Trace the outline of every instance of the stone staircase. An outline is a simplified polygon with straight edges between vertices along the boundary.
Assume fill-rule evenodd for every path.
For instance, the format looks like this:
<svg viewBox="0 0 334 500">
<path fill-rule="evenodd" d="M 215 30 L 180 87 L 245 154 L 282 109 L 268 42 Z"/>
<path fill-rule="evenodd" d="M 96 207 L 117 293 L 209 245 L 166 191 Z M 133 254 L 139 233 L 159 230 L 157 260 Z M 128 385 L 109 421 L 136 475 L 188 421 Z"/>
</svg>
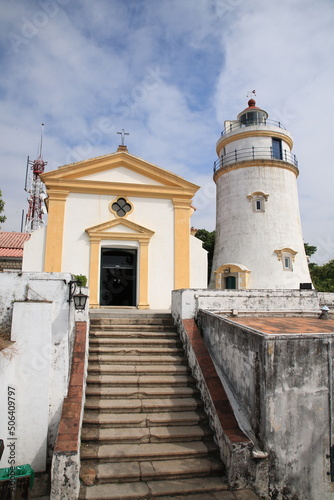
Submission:
<svg viewBox="0 0 334 500">
<path fill-rule="evenodd" d="M 131 311 L 126 318 L 125 312 L 96 312 L 91 314 L 90 345 L 85 411 L 81 439 L 81 484 L 80 499 L 109 500 L 163 498 L 176 498 L 180 495 L 190 496 L 194 495 L 198 498 L 223 498 L 226 496 L 217 496 L 228 489 L 224 476 L 224 466 L 220 459 L 200 396 L 187 364 L 180 340 L 177 334 L 170 314 Z"/>
</svg>

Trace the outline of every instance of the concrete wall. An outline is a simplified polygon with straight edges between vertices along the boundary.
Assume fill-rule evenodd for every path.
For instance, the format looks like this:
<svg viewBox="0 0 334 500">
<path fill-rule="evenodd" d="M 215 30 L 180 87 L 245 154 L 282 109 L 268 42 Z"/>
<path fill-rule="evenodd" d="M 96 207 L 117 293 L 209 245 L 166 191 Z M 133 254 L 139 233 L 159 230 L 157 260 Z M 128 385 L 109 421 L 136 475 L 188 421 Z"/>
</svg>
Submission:
<svg viewBox="0 0 334 500">
<path fill-rule="evenodd" d="M 172 291 L 172 313 L 175 320 L 184 319 L 190 319 L 196 317 L 198 309 L 202 309 L 224 313 L 227 315 L 238 314 L 251 314 L 256 316 L 265 315 L 293 315 L 300 314 L 313 316 L 317 316 L 320 312 L 318 293 L 314 290 L 218 290 L 196 289 L 184 289 Z"/>
<path fill-rule="evenodd" d="M 333 382 L 330 368 L 333 362 L 333 353 L 331 345 L 334 341 L 334 334 L 274 335 L 266 335 L 236 324 L 232 321 L 207 311 L 198 311 L 198 321 L 205 341 L 221 379 L 232 395 L 238 406 L 238 414 L 242 428 L 253 435 L 259 447 L 268 453 L 268 479 L 254 485 L 265 498 L 281 500 L 329 500 L 334 498 L 334 488 L 327 473 L 331 468 L 327 456 L 329 452 L 329 424 L 330 418 L 329 395 Z"/>
<path fill-rule="evenodd" d="M 7 386 L 15 386 L 17 411 L 17 444 L 16 465 L 30 463 L 35 471 L 44 471 L 51 454 L 56 437 L 64 397 L 67 393 L 75 316 L 73 302 L 68 303 L 68 282 L 71 278 L 71 274 L 59 273 L 0 273 L 0 299 L 1 329 L 3 333 L 11 335 L 12 345 L 0 352 L 0 392 L 1 408 L 7 408 Z M 3 410 L 0 414 L 0 429 L 6 433 L 0 437 L 7 440 L 7 413 Z M 7 447 L 0 463 L 0 467 L 7 467 L 9 449 Z M 49 452 L 48 458 L 45 450 Z"/>
</svg>

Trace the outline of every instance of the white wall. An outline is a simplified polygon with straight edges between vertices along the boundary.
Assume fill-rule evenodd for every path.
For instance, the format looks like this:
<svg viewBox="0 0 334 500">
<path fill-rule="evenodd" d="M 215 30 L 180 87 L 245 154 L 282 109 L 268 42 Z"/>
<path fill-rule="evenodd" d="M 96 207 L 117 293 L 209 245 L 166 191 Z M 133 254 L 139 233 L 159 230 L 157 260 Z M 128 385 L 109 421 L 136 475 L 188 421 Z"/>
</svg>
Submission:
<svg viewBox="0 0 334 500">
<path fill-rule="evenodd" d="M 73 302 L 68 303 L 68 285 L 71 275 L 64 273 L 0 273 L 0 304 L 1 326 L 5 333 L 11 333 L 14 345 L 0 352 L 0 371 L 1 409 L 6 405 L 6 393 L 8 385 L 13 384 L 17 387 L 18 419 L 18 461 L 16 465 L 33 462 L 33 468 L 40 471 L 45 469 L 46 447 L 52 447 L 55 441 L 62 408 L 63 399 L 67 394 L 70 365 L 71 348 L 73 341 L 74 317 Z M 6 429 L 6 413 L 2 411 L 0 415 L 0 429 Z M 5 453 L 0 463 L 0 467 L 7 467 Z M 82 313 L 82 320 L 85 321 L 85 313 Z"/>
<path fill-rule="evenodd" d="M 24 243 L 24 250 L 23 255 L 22 270 L 25 271 L 43 272 L 44 268 L 45 243 L 46 235 L 46 226 L 31 233 L 31 238 Z"/>
<path fill-rule="evenodd" d="M 203 249 L 203 242 L 199 239 L 194 236 L 191 236 L 190 241 L 191 270 L 191 277 L 190 288 L 202 288 L 206 286 L 208 277 L 208 252 Z"/>
<path fill-rule="evenodd" d="M 8 460 L 10 456 L 9 443 L 14 443 L 15 451 L 14 457 L 16 465 L 30 464 L 34 471 L 44 471 L 46 468 L 49 419 L 49 397 L 51 362 L 50 353 L 52 330 L 52 302 L 41 303 L 33 302 L 16 302 L 14 305 L 12 331 L 11 339 L 16 343 L 0 353 L 0 398 L 2 402 L 2 410 L 0 414 L 0 427 L 4 433 L 0 436 L 5 440 L 5 451 L 1 461 L 1 467 L 10 467 Z M 15 430 L 11 429 L 15 435 L 10 438 L 7 429 L 8 419 L 7 394 L 8 388 L 14 388 L 15 394 Z"/>
<path fill-rule="evenodd" d="M 217 180 L 217 206 L 216 229 L 216 243 L 213 266 L 214 271 L 224 264 L 235 263 L 243 265 L 251 271 L 249 283 L 249 288 L 292 289 L 298 289 L 300 283 L 311 282 L 304 248 L 300 218 L 296 178 L 294 173 L 290 170 L 267 166 L 255 166 L 234 170 L 226 173 Z M 278 260 L 275 251 L 285 247 L 290 248 L 297 252 L 293 266 L 293 272 L 283 270 L 282 262 Z M 252 204 L 246 196 L 256 191 L 261 191 L 269 196 L 265 203 L 265 213 L 253 213 Z"/>
</svg>

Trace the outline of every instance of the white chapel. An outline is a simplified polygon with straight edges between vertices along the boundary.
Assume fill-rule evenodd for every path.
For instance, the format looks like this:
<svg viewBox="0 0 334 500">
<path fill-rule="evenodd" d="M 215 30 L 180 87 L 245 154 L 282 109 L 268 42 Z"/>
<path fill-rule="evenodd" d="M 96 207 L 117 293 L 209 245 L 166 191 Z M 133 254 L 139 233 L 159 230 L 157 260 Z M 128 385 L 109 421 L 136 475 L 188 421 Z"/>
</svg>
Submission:
<svg viewBox="0 0 334 500">
<path fill-rule="evenodd" d="M 191 234 L 191 216 L 194 211 L 191 200 L 200 187 L 174 174 L 129 153 L 127 147 L 122 144 L 115 153 L 63 166 L 40 176 L 46 187 L 48 198 L 48 220 L 46 226 L 33 232 L 24 249 L 23 271 L 52 272 L 69 272 L 75 275 L 87 275 L 90 297 L 90 307 L 135 307 L 141 309 L 169 309 L 171 304 L 171 290 L 183 288 L 207 288 L 207 253 L 202 247 L 202 242 Z"/>
</svg>

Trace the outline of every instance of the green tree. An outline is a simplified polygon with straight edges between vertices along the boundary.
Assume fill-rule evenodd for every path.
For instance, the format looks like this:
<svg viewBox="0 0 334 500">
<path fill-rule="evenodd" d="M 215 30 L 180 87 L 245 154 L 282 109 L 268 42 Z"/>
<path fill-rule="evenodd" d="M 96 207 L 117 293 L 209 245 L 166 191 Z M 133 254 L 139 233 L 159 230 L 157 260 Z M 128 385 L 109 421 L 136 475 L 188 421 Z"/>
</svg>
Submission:
<svg viewBox="0 0 334 500">
<path fill-rule="evenodd" d="M 305 251 L 306 255 L 309 257 L 310 257 L 317 251 L 317 247 L 315 246 L 309 245 L 308 243 L 304 243 Z"/>
<path fill-rule="evenodd" d="M 318 291 L 325 292 L 334 292 L 334 259 L 323 265 L 318 265 L 314 263 L 309 263 L 310 272 L 314 286 Z"/>
<path fill-rule="evenodd" d="M 0 222 L 0 223 L 4 223 L 6 221 L 6 217 L 5 215 L 1 215 L 3 213 L 4 209 L 5 203 L 2 199 L 2 193 L 0 189 Z"/>
<path fill-rule="evenodd" d="M 208 251 L 208 280 L 210 280 L 212 265 L 214 251 L 215 239 L 215 231 L 210 232 L 204 229 L 198 229 L 195 236 L 202 241 L 203 241 L 203 248 Z"/>
</svg>

